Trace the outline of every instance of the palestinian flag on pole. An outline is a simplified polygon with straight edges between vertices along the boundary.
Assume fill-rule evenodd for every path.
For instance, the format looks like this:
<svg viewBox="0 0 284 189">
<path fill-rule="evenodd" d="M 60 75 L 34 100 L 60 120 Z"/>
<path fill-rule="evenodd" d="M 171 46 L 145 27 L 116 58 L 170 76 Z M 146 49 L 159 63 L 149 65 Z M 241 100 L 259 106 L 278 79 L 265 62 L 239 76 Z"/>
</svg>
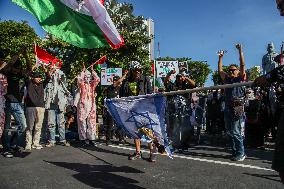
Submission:
<svg viewBox="0 0 284 189">
<path fill-rule="evenodd" d="M 37 68 L 40 64 L 42 64 L 46 66 L 50 66 L 52 67 L 56 66 L 57 68 L 61 68 L 62 64 L 62 61 L 59 59 L 51 55 L 46 51 L 42 49 L 38 46 L 35 43 L 35 52 L 36 60 L 36 64 Z"/>
<path fill-rule="evenodd" d="M 84 0 L 80 3 L 75 0 L 11 0 L 15 3 L 33 14 L 38 20 L 42 28 L 56 37 L 65 41 L 75 46 L 82 48 L 94 48 L 105 47 L 110 45 L 114 48 L 118 48 L 124 44 L 123 38 L 121 37 L 102 3 L 104 1 L 96 0 Z"/>
</svg>

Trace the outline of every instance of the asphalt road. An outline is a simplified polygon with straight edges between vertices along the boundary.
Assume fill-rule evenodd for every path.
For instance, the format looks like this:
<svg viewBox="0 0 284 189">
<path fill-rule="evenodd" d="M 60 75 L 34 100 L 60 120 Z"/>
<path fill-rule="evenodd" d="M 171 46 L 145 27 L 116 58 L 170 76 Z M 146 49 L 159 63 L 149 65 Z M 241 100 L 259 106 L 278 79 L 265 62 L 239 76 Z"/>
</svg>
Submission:
<svg viewBox="0 0 284 189">
<path fill-rule="evenodd" d="M 245 161 L 236 163 L 229 160 L 229 154 L 226 148 L 207 146 L 196 146 L 191 148 L 188 154 L 175 154 L 173 159 L 159 155 L 156 163 L 151 163 L 147 161 L 148 154 L 146 148 L 143 154 L 144 159 L 133 161 L 128 161 L 128 155 L 133 152 L 134 146 L 120 146 L 116 145 L 106 146 L 102 143 L 96 147 L 81 147 L 77 144 L 70 147 L 57 146 L 52 148 L 45 148 L 41 150 L 33 150 L 32 153 L 27 153 L 10 159 L 0 156 L 0 188 L 7 189 L 18 188 L 22 189 L 59 188 L 77 189 L 80 188 L 136 188 L 140 189 L 144 188 L 167 189 L 179 188 L 222 189 L 226 188 L 247 189 L 271 189 L 283 189 L 284 185 L 281 183 L 277 173 L 271 170 L 272 151 L 256 150 L 246 150 L 248 157 Z"/>
</svg>

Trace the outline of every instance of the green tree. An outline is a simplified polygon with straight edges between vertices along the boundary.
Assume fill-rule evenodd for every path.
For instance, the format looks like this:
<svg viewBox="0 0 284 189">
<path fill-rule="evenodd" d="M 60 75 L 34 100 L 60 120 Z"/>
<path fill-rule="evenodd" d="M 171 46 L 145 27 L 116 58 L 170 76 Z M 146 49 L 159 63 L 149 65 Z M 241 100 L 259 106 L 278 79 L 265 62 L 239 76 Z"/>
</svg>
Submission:
<svg viewBox="0 0 284 189">
<path fill-rule="evenodd" d="M 247 72 L 247 76 L 248 80 L 253 81 L 258 77 L 261 75 L 260 68 L 261 67 L 255 66 L 251 68 L 246 71 Z"/>
<path fill-rule="evenodd" d="M 208 78 L 209 74 L 213 71 L 210 68 L 209 64 L 205 63 L 207 62 L 199 61 L 190 61 L 188 65 L 188 70 L 191 77 L 196 83 L 196 85 L 200 87 L 204 86 L 205 83 Z"/>
<path fill-rule="evenodd" d="M 26 21 L 19 22 L 8 20 L 10 21 L 4 21 L 0 22 L 0 50 L 8 57 L 17 53 L 18 53 L 21 48 L 25 47 L 29 51 L 32 56 L 33 53 L 33 48 L 34 42 L 38 42 L 41 40 L 40 39 L 36 34 L 33 28 L 30 27 Z"/>
</svg>

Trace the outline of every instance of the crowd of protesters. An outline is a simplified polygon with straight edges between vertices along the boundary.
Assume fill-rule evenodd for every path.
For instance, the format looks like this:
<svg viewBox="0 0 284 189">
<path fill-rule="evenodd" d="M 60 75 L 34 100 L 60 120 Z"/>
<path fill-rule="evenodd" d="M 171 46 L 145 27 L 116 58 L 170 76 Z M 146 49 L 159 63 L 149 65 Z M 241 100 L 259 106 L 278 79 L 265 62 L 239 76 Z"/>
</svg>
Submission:
<svg viewBox="0 0 284 189">
<path fill-rule="evenodd" d="M 21 49 L 18 55 L 13 56 L 8 63 L 4 62 L 5 55 L 1 52 L 0 73 L 0 106 L 1 110 L 0 131 L 3 148 L 3 156 L 9 158 L 13 157 L 15 153 L 48 147 L 52 147 L 58 144 L 65 146 L 70 146 L 66 139 L 82 141 L 82 145 L 96 145 L 97 137 L 96 87 L 101 81 L 91 65 L 91 73 L 83 65 L 83 69 L 77 78 L 78 88 L 76 94 L 72 96 L 66 86 L 66 75 L 56 66 L 46 68 L 45 66 L 37 67 L 33 66 L 25 49 Z M 246 158 L 244 146 L 259 147 L 264 146 L 264 140 L 271 136 L 272 140 L 276 139 L 276 129 L 282 111 L 283 87 L 279 82 L 267 87 L 238 87 L 201 93 L 190 93 L 179 95 L 168 96 L 166 113 L 167 133 L 174 150 L 183 151 L 188 150 L 194 140 L 198 145 L 201 141 L 201 129 L 210 134 L 228 133 L 230 142 L 233 161 L 242 161 Z M 143 95 L 154 93 L 149 77 L 143 75 L 142 66 L 138 61 L 132 61 L 122 77 L 114 76 L 113 84 L 105 88 L 104 93 L 105 98 L 113 98 Z M 240 59 L 240 65 L 230 65 L 228 74 L 223 71 L 222 59 L 225 51 L 219 51 L 218 70 L 219 74 L 224 84 L 240 83 L 246 81 L 245 64 L 241 44 L 236 45 Z M 163 86 L 156 92 L 173 91 L 196 88 L 195 82 L 185 71 L 177 74 L 175 70 L 171 70 L 163 80 Z M 113 135 L 119 140 L 119 144 L 125 144 L 126 134 L 121 128 L 117 128 L 110 114 L 104 109 L 104 130 L 106 146 L 111 144 Z M 142 157 L 140 139 L 134 139 L 135 152 L 129 156 L 129 160 L 136 160 Z M 149 161 L 155 163 L 157 148 L 155 142 L 148 143 L 150 152 Z M 25 59 L 26 65 L 24 70 L 22 59 Z M 11 116 L 13 116 L 15 122 L 12 122 Z M 58 129 L 58 143 L 56 135 Z"/>
</svg>

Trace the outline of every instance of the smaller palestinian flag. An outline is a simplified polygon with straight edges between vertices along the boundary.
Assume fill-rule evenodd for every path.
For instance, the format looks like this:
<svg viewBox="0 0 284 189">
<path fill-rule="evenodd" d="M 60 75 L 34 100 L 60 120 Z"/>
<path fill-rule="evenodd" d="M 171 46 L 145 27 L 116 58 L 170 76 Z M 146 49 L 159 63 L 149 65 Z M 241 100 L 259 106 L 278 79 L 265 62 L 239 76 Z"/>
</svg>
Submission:
<svg viewBox="0 0 284 189">
<path fill-rule="evenodd" d="M 37 68 L 40 64 L 42 64 L 46 66 L 55 67 L 55 66 L 60 69 L 62 65 L 62 61 L 54 56 L 51 55 L 46 51 L 42 49 L 37 45 L 35 43 L 35 52 L 36 60 L 36 64 Z"/>
<path fill-rule="evenodd" d="M 95 62 L 95 64 L 100 65 L 104 63 L 107 59 L 106 55 L 104 55 L 104 56 L 100 58 L 100 59 Z"/>
</svg>

